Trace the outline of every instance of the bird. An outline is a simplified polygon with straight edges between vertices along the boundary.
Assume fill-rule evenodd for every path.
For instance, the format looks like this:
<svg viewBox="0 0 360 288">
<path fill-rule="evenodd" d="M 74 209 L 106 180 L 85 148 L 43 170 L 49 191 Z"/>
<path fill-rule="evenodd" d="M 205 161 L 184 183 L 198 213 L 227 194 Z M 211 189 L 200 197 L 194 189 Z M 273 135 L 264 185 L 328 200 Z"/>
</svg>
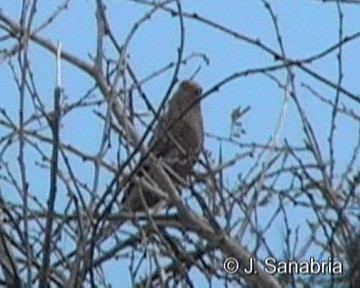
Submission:
<svg viewBox="0 0 360 288">
<path fill-rule="evenodd" d="M 191 173 L 194 165 L 199 157 L 203 147 L 204 138 L 203 119 L 201 109 L 201 103 L 202 88 L 198 83 L 193 80 L 185 80 L 180 82 L 178 88 L 169 100 L 166 112 L 160 118 L 154 130 L 153 136 L 148 146 L 156 159 L 162 160 L 166 167 L 171 168 L 166 170 L 169 176 L 174 182 L 176 186 L 181 188 L 184 184 L 186 179 Z M 126 211 L 133 212 L 140 212 L 146 210 L 140 196 L 140 188 L 147 205 L 150 208 L 156 205 L 161 199 L 152 192 L 145 189 L 143 187 L 139 188 L 139 184 L 130 179 L 130 184 L 125 192 L 121 202 Z M 148 161 L 146 159 L 136 174 L 139 178 L 144 177 L 145 172 L 152 180 L 161 187 L 160 183 L 157 183 Z"/>
</svg>

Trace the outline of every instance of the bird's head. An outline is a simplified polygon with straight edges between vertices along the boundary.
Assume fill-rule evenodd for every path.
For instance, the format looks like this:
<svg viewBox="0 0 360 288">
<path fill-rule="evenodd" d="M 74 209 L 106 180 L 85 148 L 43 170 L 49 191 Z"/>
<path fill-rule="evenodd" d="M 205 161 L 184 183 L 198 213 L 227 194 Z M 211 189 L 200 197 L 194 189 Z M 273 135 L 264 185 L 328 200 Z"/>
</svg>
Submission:
<svg viewBox="0 0 360 288">
<path fill-rule="evenodd" d="M 202 94 L 202 87 L 196 82 L 192 80 L 185 80 L 180 83 L 180 89 L 181 91 L 191 95 L 195 98 L 197 98 L 201 96 Z"/>
<path fill-rule="evenodd" d="M 189 106 L 190 106 L 198 110 L 200 106 L 200 102 L 198 102 L 194 105 L 193 103 L 199 99 L 201 97 L 202 93 L 202 87 L 196 82 L 192 80 L 185 80 L 180 83 L 178 91 L 176 94 L 177 96 L 176 100 L 175 100 L 178 106 L 182 110 L 187 110 Z"/>
</svg>

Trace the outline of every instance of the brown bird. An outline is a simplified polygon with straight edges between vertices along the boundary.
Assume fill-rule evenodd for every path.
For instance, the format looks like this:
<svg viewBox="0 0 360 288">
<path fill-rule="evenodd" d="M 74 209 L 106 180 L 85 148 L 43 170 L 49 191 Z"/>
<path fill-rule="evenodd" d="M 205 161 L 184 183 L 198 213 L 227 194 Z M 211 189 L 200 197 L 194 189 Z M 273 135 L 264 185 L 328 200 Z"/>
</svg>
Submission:
<svg viewBox="0 0 360 288">
<path fill-rule="evenodd" d="M 169 101 L 168 108 L 155 128 L 153 137 L 149 144 L 149 147 L 155 157 L 162 160 L 170 169 L 166 170 L 177 186 L 182 186 L 190 173 L 202 150 L 204 137 L 203 124 L 200 102 L 200 97 L 202 93 L 202 89 L 200 85 L 194 81 L 190 80 L 186 80 L 181 82 L 178 89 L 173 95 Z M 143 211 L 144 209 L 139 193 L 139 184 L 131 182 L 122 200 L 125 209 L 132 212 Z M 153 193 L 141 187 L 144 198 L 148 207 L 152 207 L 160 201 L 159 197 Z M 154 174 L 145 160 L 141 168 L 137 174 L 138 177 L 143 177 L 145 172 L 156 184 L 161 187 L 160 183 L 156 183 Z"/>
</svg>

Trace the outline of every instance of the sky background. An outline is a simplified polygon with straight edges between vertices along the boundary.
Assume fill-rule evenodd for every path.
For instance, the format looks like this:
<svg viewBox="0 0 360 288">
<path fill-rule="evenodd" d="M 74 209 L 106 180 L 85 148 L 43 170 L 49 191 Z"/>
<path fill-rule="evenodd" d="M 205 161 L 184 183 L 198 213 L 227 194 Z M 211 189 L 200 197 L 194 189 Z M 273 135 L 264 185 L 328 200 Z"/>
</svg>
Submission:
<svg viewBox="0 0 360 288">
<path fill-rule="evenodd" d="M 225 137 L 230 135 L 231 112 L 237 107 L 251 106 L 251 110 L 242 121 L 246 133 L 241 139 L 244 143 L 265 142 L 273 135 L 282 107 L 284 93 L 273 81 L 261 74 L 243 77 L 229 83 L 203 101 L 202 106 L 206 132 Z M 208 66 L 200 57 L 194 57 L 180 70 L 179 79 L 189 78 L 201 64 L 201 69 L 195 79 L 207 90 L 226 77 L 234 73 L 248 69 L 275 65 L 274 59 L 262 50 L 191 19 L 185 19 L 185 56 L 195 53 L 204 53 L 210 61 Z M 270 4 L 277 17 L 286 54 L 290 59 L 300 59 L 319 53 L 339 41 L 339 19 L 335 2 L 327 4 L 313 0 L 272 0 Z M 129 60 L 139 79 L 147 77 L 154 71 L 176 60 L 179 43 L 179 20 L 165 12 L 158 12 L 145 22 L 133 37 L 128 47 Z M 253 0 L 207 1 L 183 1 L 183 11 L 196 13 L 233 30 L 259 40 L 276 51 L 280 51 L 270 16 L 261 1 Z M 96 33 L 94 1 L 77 0 L 71 2 L 68 9 L 50 26 L 39 34 L 55 43 L 61 41 L 63 49 L 87 61 L 95 54 Z M 333 100 L 337 92 L 294 68 L 298 96 L 321 141 L 321 148 L 326 152 L 331 109 L 312 96 L 300 83 L 310 85 L 325 97 Z M 91 153 L 96 153 L 99 147 L 103 126 L 91 109 L 84 109 L 83 113 L 69 113 L 63 121 L 61 136 L 64 141 Z M 129 1 L 108 0 L 106 12 L 119 42 L 124 41 L 133 25 L 152 8 Z M 31 53 L 31 62 L 41 98 L 51 111 L 54 82 L 54 56 L 33 43 L 30 47 Z M 358 126 L 348 118 L 339 116 L 337 124 L 335 155 L 337 172 L 341 173 L 349 159 L 351 150 L 357 138 Z M 359 39 L 343 46 L 343 86 L 354 93 L 358 93 L 360 87 L 359 76 L 360 64 Z M 92 80 L 69 64 L 63 62 L 63 85 L 68 103 L 75 102 L 92 86 Z M 14 100 L 16 92 L 9 66 L 2 64 L 0 68 L 0 86 L 3 92 L 0 106 L 6 108 L 11 119 L 18 119 L 18 99 Z M 278 136 L 281 143 L 285 138 L 291 143 L 301 145 L 304 138 L 296 110 L 291 100 L 286 110 L 283 126 Z M 47 196 L 48 172 L 34 164 L 40 159 L 38 155 L 29 153 L 27 157 L 29 179 L 33 179 L 29 188 L 41 198 Z M 173 69 L 142 86 L 155 108 L 160 103 L 171 80 Z M 338 75 L 336 51 L 310 65 L 312 69 L 336 83 Z M 360 5 L 341 5 L 344 16 L 344 36 L 360 31 Z M 36 18 L 33 27 L 38 27 L 48 16 L 59 1 L 40 1 Z M 110 263 L 106 270 L 110 282 L 116 283 L 120 274 L 128 276 L 127 265 Z M 86 182 L 93 178 L 93 166 L 74 158 L 73 163 L 78 169 L 77 174 Z M 251 162 L 245 160 L 227 171 L 226 178 L 227 183 L 235 183 L 236 176 L 240 173 L 245 174 Z M 1 1 L 0 8 L 8 15 L 18 20 L 21 1 Z M 205 147 L 217 159 L 219 142 L 207 137 Z M 223 143 L 224 160 L 231 158 L 238 151 L 234 145 Z M 274 233 L 275 237 L 272 245 L 282 247 L 279 240 L 283 231 L 280 222 Z M 15 160 L 18 151 L 16 145 L 2 156 L 8 161 Z M 351 105 L 358 112 L 360 106 L 342 95 L 340 101 Z M 290 216 L 294 224 L 303 220 L 297 212 Z M 274 74 L 284 83 L 287 75 L 282 71 Z M 136 107 L 145 113 L 145 107 L 141 101 L 136 101 Z M 115 163 L 116 155 L 108 153 L 107 158 Z M 58 197 L 60 207 L 66 192 Z M 28 104 L 32 108 L 31 100 L 27 98 Z M 0 135 L 5 132 L 0 127 Z M 108 178 L 104 176 L 104 186 Z M 115 54 L 110 48 L 106 51 Z M 30 107 L 28 114 L 33 113 Z M 355 166 L 359 166 L 358 158 Z"/>
</svg>

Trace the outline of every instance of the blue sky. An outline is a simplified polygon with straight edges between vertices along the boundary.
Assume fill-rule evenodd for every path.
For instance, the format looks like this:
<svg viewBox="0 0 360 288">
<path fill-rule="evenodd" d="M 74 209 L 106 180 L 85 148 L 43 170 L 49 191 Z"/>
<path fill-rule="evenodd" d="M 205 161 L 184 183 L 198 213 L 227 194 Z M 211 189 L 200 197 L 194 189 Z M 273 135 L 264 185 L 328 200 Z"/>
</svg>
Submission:
<svg viewBox="0 0 360 288">
<path fill-rule="evenodd" d="M 243 77 L 231 82 L 207 98 L 202 104 L 206 132 L 226 137 L 230 135 L 230 118 L 232 110 L 238 106 L 251 106 L 251 110 L 242 121 L 247 133 L 241 138 L 244 143 L 266 142 L 274 132 L 283 99 L 283 92 L 273 81 L 261 74 Z M 197 56 L 180 69 L 179 79 L 189 78 L 200 64 L 202 68 L 195 79 L 203 85 L 205 91 L 227 76 L 236 72 L 275 64 L 271 56 L 258 48 L 238 40 L 192 19 L 185 19 L 185 56 L 195 53 L 204 53 L 210 60 L 209 66 Z M 313 55 L 338 42 L 338 13 L 335 4 L 324 4 L 320 1 L 310 0 L 272 0 L 271 5 L 277 16 L 286 54 L 290 59 L 299 59 Z M 146 77 L 154 71 L 176 60 L 179 43 L 179 20 L 165 12 L 158 12 L 137 31 L 128 47 L 129 60 L 139 79 Z M 279 51 L 273 24 L 269 14 L 260 1 L 253 0 L 207 1 L 189 1 L 183 1 L 183 11 L 196 13 L 233 30 L 259 40 L 274 50 Z M 94 55 L 96 39 L 95 32 L 94 1 L 77 0 L 71 2 L 69 8 L 51 26 L 39 34 L 55 42 L 61 40 L 63 49 L 91 62 L 89 55 Z M 334 99 L 336 91 L 294 68 L 298 95 L 321 140 L 321 148 L 326 152 L 331 111 L 302 87 L 301 82 L 310 85 L 327 98 Z M 93 154 L 98 150 L 103 127 L 90 108 L 80 112 L 71 113 L 64 118 L 62 137 L 65 141 Z M 127 1 L 108 0 L 106 12 L 119 42 L 125 39 L 133 24 L 152 8 Z M 40 84 L 38 88 L 42 99 L 50 110 L 52 105 L 52 92 L 54 80 L 54 56 L 32 43 L 30 47 L 35 80 Z M 358 127 L 346 117 L 339 117 L 336 133 L 336 146 L 337 171 L 343 171 L 357 136 Z M 359 73 L 360 61 L 358 39 L 343 47 L 343 86 L 354 93 L 359 91 Z M 63 86 L 69 103 L 78 100 L 92 84 L 91 80 L 69 64 L 63 63 Z M 294 104 L 289 102 L 283 128 L 280 132 L 279 142 L 285 139 L 295 145 L 301 145 L 304 138 Z M 13 98 L 16 90 L 12 83 L 10 69 L 3 64 L 0 68 L 0 87 L 4 87 L 2 107 L 6 108 L 11 117 L 17 119 L 18 107 Z M 157 106 L 164 95 L 172 75 L 172 70 L 142 86 L 152 103 Z M 336 51 L 326 57 L 311 64 L 312 69 L 336 83 L 338 75 Z M 343 5 L 345 36 L 358 31 L 360 26 L 360 5 Z M 74 158 L 79 175 L 85 181 L 93 178 L 93 166 Z M 249 164 L 248 159 L 229 170 L 225 180 L 231 184 L 238 173 L 246 173 Z M 47 18 L 53 1 L 40 2 L 34 27 Z M 20 2 L 6 1 L 0 5 L 5 13 L 17 19 Z M 47 179 L 47 171 L 34 166 L 28 173 L 30 179 Z M 127 273 L 127 265 L 109 265 L 109 278 L 117 279 L 120 271 Z M 206 139 L 205 148 L 212 152 L 216 160 L 219 144 L 212 139 Z M 41 181 L 35 180 L 30 183 L 30 189 L 39 190 L 40 197 L 46 197 L 48 189 L 40 193 L 45 185 Z M 224 160 L 231 158 L 237 151 L 233 145 L 223 143 Z M 342 95 L 340 100 L 351 105 L 359 112 L 358 105 Z M 6 154 L 6 160 L 16 159 L 17 148 Z M 39 156 L 29 154 L 28 164 L 32 166 Z M 286 75 L 283 71 L 275 74 L 284 84 Z M 144 112 L 145 106 L 138 100 L 136 106 Z M 115 161 L 115 154 L 108 154 L 107 159 Z M 292 221 L 299 221 L 298 214 L 294 213 Z M 60 204 L 65 193 L 59 197 Z M 280 235 L 282 230 L 280 224 L 278 230 Z"/>
</svg>

